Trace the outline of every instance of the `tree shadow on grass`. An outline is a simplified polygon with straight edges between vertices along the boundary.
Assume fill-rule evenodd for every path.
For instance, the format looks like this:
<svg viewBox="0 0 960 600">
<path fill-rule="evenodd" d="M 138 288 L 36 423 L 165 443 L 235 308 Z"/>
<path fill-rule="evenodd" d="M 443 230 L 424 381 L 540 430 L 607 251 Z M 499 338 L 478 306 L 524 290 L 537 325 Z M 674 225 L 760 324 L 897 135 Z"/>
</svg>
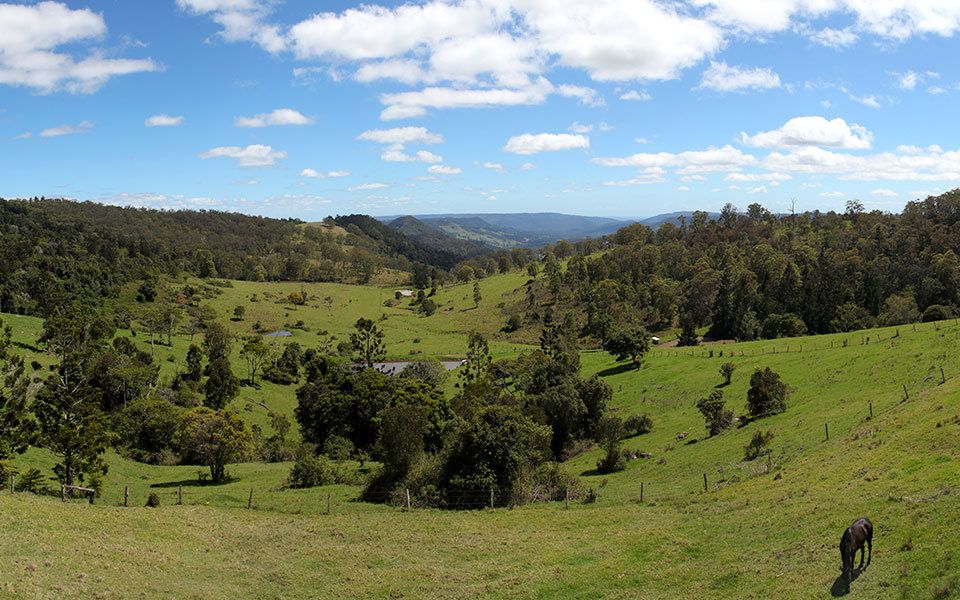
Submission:
<svg viewBox="0 0 960 600">
<path fill-rule="evenodd" d="M 620 374 L 634 369 L 634 365 L 631 363 L 626 363 L 624 364 L 616 365 L 616 366 L 605 369 L 596 374 L 600 377 L 605 377 Z"/>
<path fill-rule="evenodd" d="M 830 589 L 832 597 L 841 597 L 847 595 L 849 592 L 844 575 L 841 573 L 834 582 Z M 861 573 L 861 569 L 852 569 L 851 578 L 851 582 L 855 581 Z"/>
</svg>

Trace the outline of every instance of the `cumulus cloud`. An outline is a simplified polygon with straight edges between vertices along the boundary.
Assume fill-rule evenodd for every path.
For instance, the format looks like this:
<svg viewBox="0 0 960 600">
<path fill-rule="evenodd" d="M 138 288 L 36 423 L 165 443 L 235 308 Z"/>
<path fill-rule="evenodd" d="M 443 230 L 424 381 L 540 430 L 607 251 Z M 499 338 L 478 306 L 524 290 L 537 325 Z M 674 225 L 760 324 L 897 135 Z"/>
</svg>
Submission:
<svg viewBox="0 0 960 600">
<path fill-rule="evenodd" d="M 322 179 L 349 176 L 351 172 L 345 171 L 336 171 L 322 172 L 307 167 L 300 172 L 300 177 L 317 178 Z"/>
<path fill-rule="evenodd" d="M 428 172 L 432 174 L 439 175 L 454 175 L 462 173 L 462 171 L 459 167 L 444 165 L 433 165 L 428 168 Z"/>
<path fill-rule="evenodd" d="M 287 108 L 283 108 L 267 113 L 256 114 L 252 117 L 241 116 L 236 118 L 235 123 L 236 127 L 257 128 L 269 126 L 279 126 L 286 125 L 303 126 L 315 123 L 314 119 L 305 116 L 295 110 Z"/>
<path fill-rule="evenodd" d="M 274 151 L 271 146 L 257 144 L 244 147 L 235 146 L 217 147 L 197 155 L 202 159 L 222 157 L 236 158 L 236 165 L 245 168 L 263 168 L 275 166 L 278 160 L 288 158 L 288 153 L 281 151 Z"/>
<path fill-rule="evenodd" d="M 41 137 L 56 137 L 65 135 L 89 133 L 94 126 L 92 122 L 88 121 L 82 121 L 76 126 L 67 124 L 42 130 L 38 135 Z"/>
<path fill-rule="evenodd" d="M 757 133 L 753 137 L 741 132 L 740 141 L 748 145 L 765 148 L 785 148 L 809 146 L 820 146 L 851 149 L 870 149 L 874 135 L 863 127 L 855 124 L 849 126 L 841 117 L 829 121 L 818 116 L 792 118 L 779 129 Z"/>
<path fill-rule="evenodd" d="M 507 173 L 507 169 L 499 162 L 483 162 L 481 166 L 484 168 L 493 170 L 499 173 Z"/>
<path fill-rule="evenodd" d="M 72 93 L 94 93 L 113 76 L 160 70 L 160 66 L 150 59 L 105 58 L 103 50 L 91 47 L 88 55 L 80 58 L 73 49 L 106 36 L 107 28 L 102 16 L 88 9 L 73 10 L 61 2 L 45 1 L 32 5 L 0 4 L 0 84 L 28 87 L 43 95 L 62 88 Z"/>
<path fill-rule="evenodd" d="M 144 123 L 146 127 L 163 127 L 176 126 L 182 124 L 184 120 L 184 116 L 171 116 L 164 114 L 159 114 L 147 118 Z"/>
<path fill-rule="evenodd" d="M 895 197 L 899 195 L 892 190 L 883 188 L 879 188 L 871 191 L 871 195 L 885 197 Z"/>
<path fill-rule="evenodd" d="M 590 124 L 582 124 L 578 122 L 574 122 L 569 128 L 571 132 L 580 134 L 589 133 L 594 130 L 594 126 Z"/>
<path fill-rule="evenodd" d="M 444 142 L 443 135 L 430 132 L 424 127 L 400 127 L 400 128 L 368 130 L 358 135 L 356 139 L 370 141 L 385 144 L 400 144 L 400 145 L 412 143 L 423 144 L 435 144 Z"/>
<path fill-rule="evenodd" d="M 179 7 L 189 12 L 208 15 L 222 27 L 220 34 L 223 39 L 230 42 L 245 41 L 252 41 L 271 53 L 278 53 L 287 48 L 287 42 L 279 27 L 266 22 L 270 3 L 259 0 L 176 0 Z"/>
<path fill-rule="evenodd" d="M 842 49 L 851 46 L 857 42 L 859 37 L 850 27 L 842 29 L 825 28 L 820 30 L 810 31 L 807 34 L 808 39 L 823 46 L 838 49 Z"/>
<path fill-rule="evenodd" d="M 740 91 L 762 89 L 779 88 L 781 84 L 779 76 L 769 68 L 730 66 L 724 61 L 719 62 L 711 61 L 711 66 L 703 73 L 700 84 L 694 89 L 710 89 L 722 92 Z"/>
<path fill-rule="evenodd" d="M 619 98 L 622 100 L 635 101 L 648 101 L 652 99 L 651 95 L 645 91 L 639 92 L 635 90 L 630 90 L 620 95 Z"/>
<path fill-rule="evenodd" d="M 792 173 L 837 174 L 842 179 L 862 180 L 919 181 L 955 181 L 960 179 L 960 151 L 929 151 L 921 153 L 901 154 L 888 152 L 863 156 L 835 152 L 817 147 L 804 147 L 785 154 L 774 151 L 763 160 L 762 166 L 768 170 Z"/>
<path fill-rule="evenodd" d="M 778 182 L 791 180 L 793 178 L 789 174 L 772 172 L 774 173 L 754 173 L 750 174 L 736 173 L 731 173 L 724 177 L 725 181 L 748 182 Z"/>
<path fill-rule="evenodd" d="M 386 188 L 390 186 L 384 183 L 368 183 L 356 186 L 348 187 L 346 191 L 359 191 L 377 189 Z"/>
<path fill-rule="evenodd" d="M 503 148 L 504 151 L 516 154 L 526 155 L 535 154 L 540 152 L 557 151 L 579 148 L 589 148 L 589 138 L 583 135 L 575 134 L 555 134 L 546 133 L 542 134 L 525 134 L 511 137 Z"/>
<path fill-rule="evenodd" d="M 408 155 L 401 150 L 396 148 L 387 150 L 381 154 L 381 160 L 388 162 L 412 162 L 435 163 L 443 162 L 442 156 L 437 155 L 428 151 L 421 150 L 414 155 Z"/>
<path fill-rule="evenodd" d="M 758 161 L 754 156 L 744 153 L 729 145 L 720 148 L 712 147 L 704 151 L 688 151 L 676 154 L 663 152 L 657 153 L 642 153 L 622 158 L 595 158 L 590 161 L 603 166 L 628 166 L 644 168 L 654 167 L 659 168 L 679 167 L 682 174 L 739 171 L 741 167 L 756 165 Z"/>
</svg>

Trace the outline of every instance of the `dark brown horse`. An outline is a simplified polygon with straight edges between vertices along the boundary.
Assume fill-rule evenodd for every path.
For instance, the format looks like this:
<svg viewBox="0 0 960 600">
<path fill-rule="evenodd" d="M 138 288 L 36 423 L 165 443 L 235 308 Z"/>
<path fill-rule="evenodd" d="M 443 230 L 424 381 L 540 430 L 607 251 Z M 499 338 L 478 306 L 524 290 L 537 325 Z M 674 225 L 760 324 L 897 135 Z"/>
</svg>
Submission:
<svg viewBox="0 0 960 600">
<path fill-rule="evenodd" d="M 847 590 L 848 592 L 852 577 L 853 565 L 857 551 L 861 551 L 861 558 L 858 570 L 862 570 L 864 566 L 864 544 L 866 542 L 869 554 L 867 560 L 868 567 L 872 556 L 872 544 L 873 526 L 868 518 L 858 518 L 844 531 L 840 545 L 840 550 L 843 564 L 842 568 Z"/>
</svg>

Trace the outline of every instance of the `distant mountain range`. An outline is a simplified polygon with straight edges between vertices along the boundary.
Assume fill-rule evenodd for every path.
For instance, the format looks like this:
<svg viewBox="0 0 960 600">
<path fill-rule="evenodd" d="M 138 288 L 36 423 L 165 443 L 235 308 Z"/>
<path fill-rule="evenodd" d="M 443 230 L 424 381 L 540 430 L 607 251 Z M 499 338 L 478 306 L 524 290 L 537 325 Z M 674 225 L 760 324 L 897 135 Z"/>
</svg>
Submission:
<svg viewBox="0 0 960 600">
<path fill-rule="evenodd" d="M 481 253 L 492 248 L 539 247 L 564 239 L 572 241 L 609 235 L 628 225 L 638 222 L 655 229 L 667 221 L 678 223 L 681 216 L 689 217 L 692 212 L 676 212 L 643 219 L 621 219 L 550 213 L 439 214 L 376 217 L 391 228 L 425 245 L 449 251 L 467 257 Z M 716 218 L 717 214 L 710 212 L 710 218 Z"/>
</svg>

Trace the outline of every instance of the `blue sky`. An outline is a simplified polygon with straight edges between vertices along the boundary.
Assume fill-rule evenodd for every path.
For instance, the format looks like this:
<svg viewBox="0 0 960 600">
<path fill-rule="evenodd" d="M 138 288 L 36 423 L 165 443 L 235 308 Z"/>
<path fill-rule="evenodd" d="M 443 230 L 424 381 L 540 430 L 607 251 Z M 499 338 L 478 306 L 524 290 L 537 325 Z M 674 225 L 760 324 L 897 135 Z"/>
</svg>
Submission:
<svg viewBox="0 0 960 600">
<path fill-rule="evenodd" d="M 269 0 L 64 1 L 0 3 L 0 197 L 48 196 L 156 208 L 212 209 L 313 220 L 335 213 L 399 214 L 554 211 L 586 215 L 640 217 L 678 210 L 718 210 L 729 201 L 742 210 L 755 201 L 774 212 L 844 209 L 847 200 L 859 200 L 866 208 L 899 212 L 906 202 L 960 186 L 960 139 L 956 115 L 960 93 L 960 2 L 925 0 L 692 0 L 669 2 L 646 0 L 460 0 L 373 4 Z"/>
</svg>

